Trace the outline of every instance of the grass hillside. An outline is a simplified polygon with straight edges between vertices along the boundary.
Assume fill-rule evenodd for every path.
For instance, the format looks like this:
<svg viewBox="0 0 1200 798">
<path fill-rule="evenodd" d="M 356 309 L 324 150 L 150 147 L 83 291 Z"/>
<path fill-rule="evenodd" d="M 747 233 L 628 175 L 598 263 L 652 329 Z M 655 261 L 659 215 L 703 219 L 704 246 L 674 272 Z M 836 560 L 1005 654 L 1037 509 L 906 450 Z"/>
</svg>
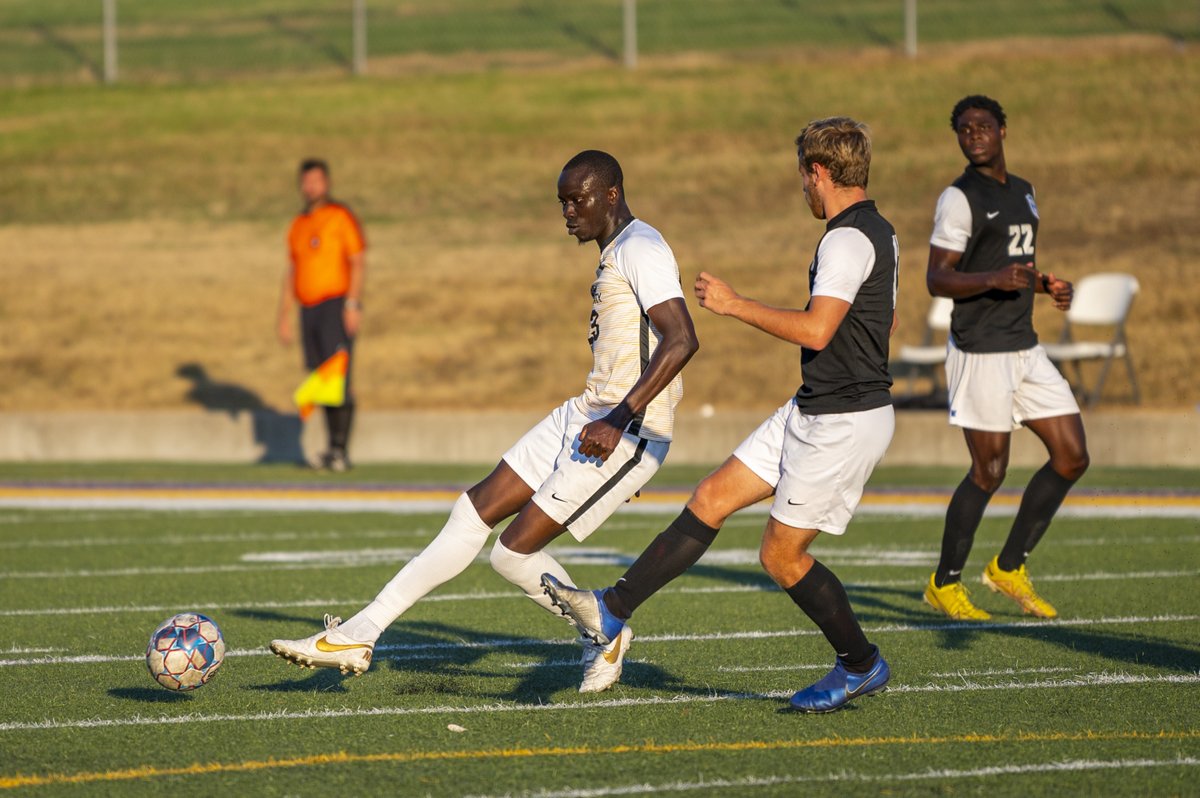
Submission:
<svg viewBox="0 0 1200 798">
<path fill-rule="evenodd" d="M 187 405 L 194 385 L 181 370 L 283 408 L 300 376 L 298 353 L 274 342 L 273 315 L 284 261 L 283 236 L 297 204 L 292 175 L 299 158 L 317 153 L 332 160 L 336 192 L 362 214 L 371 244 L 358 388 L 364 408 L 545 407 L 579 390 L 590 361 L 585 330 L 595 249 L 576 247 L 563 230 L 553 189 L 561 163 L 583 147 L 607 148 L 623 161 L 631 208 L 663 231 L 677 253 L 686 286 L 700 268 L 725 276 L 740 290 L 782 305 L 806 302 L 806 268 L 822 229 L 802 204 L 791 139 L 809 118 L 846 113 L 871 123 L 876 141 L 870 192 L 900 232 L 902 265 L 899 344 L 918 340 L 928 300 L 922 279 L 935 197 L 963 166 L 946 118 L 953 101 L 969 92 L 999 97 L 1010 114 L 1007 147 L 1010 169 L 1036 183 L 1042 217 L 1038 265 L 1072 280 L 1098 271 L 1132 271 L 1143 284 L 1128 330 L 1148 406 L 1191 406 L 1200 395 L 1191 342 L 1199 338 L 1200 168 L 1189 155 L 1196 126 L 1189 101 L 1200 88 L 1195 47 L 1159 34 L 1105 38 L 1015 39 L 923 47 L 921 59 L 907 60 L 891 47 L 768 46 L 752 57 L 740 52 L 646 56 L 635 74 L 616 69 L 602 54 L 566 59 L 557 67 L 457 68 L 456 58 L 356 81 L 333 73 L 185 83 L 11 87 L 0 93 L 0 219 L 5 265 L 0 271 L 0 367 L 7 378 L 1 409 L 167 408 Z M 703 348 L 688 370 L 686 407 L 770 407 L 793 390 L 798 379 L 795 351 L 692 304 Z M 1042 303 L 1035 321 L 1044 338 L 1056 337 L 1062 318 Z M 1127 388 L 1118 373 L 1110 382 L 1114 397 Z M 15 3 L 0 8 L 13 21 Z"/>
</svg>

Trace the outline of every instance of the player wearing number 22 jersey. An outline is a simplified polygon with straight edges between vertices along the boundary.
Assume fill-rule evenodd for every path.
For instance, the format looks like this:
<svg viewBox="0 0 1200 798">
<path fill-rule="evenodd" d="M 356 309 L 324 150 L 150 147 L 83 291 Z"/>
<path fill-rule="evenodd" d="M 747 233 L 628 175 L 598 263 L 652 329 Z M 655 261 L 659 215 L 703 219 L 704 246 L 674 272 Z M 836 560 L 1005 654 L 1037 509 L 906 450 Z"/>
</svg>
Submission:
<svg viewBox="0 0 1200 798">
<path fill-rule="evenodd" d="M 1024 563 L 1052 521 L 1067 493 L 1089 464 L 1080 411 L 1069 386 L 1039 345 L 1031 320 L 1035 293 L 1049 294 L 1060 311 L 1070 308 L 1073 285 L 1035 267 L 1039 216 L 1032 185 L 1007 171 L 1003 144 L 1006 137 L 1006 118 L 1002 107 L 992 98 L 976 95 L 963 98 L 951 112 L 951 123 L 968 164 L 963 174 L 940 196 L 936 209 L 926 277 L 931 294 L 955 299 L 946 362 L 950 423 L 962 428 L 972 460 L 971 471 L 954 492 L 947 510 L 940 561 L 925 587 L 925 602 L 956 620 L 987 620 L 991 615 L 972 603 L 961 577 L 976 531 L 990 498 L 1004 480 L 1012 429 L 1026 425 L 1047 446 L 1050 461 L 1031 479 L 1003 550 L 983 569 L 982 584 L 1018 603 L 1024 612 L 1053 619 L 1058 611 L 1034 591 Z"/>
<path fill-rule="evenodd" d="M 442 531 L 379 592 L 376 599 L 344 623 L 327 615 L 325 630 L 300 640 L 275 640 L 270 645 L 275 654 L 307 667 L 334 667 L 359 674 L 368 668 L 376 640 L 391 623 L 428 592 L 462 572 L 481 551 L 495 525 L 515 515 L 492 548 L 492 567 L 542 607 L 557 614 L 539 582 L 545 572 L 570 583 L 564 568 L 543 549 L 565 531 L 581 542 L 646 483 L 665 459 L 672 435 L 674 409 L 682 394 L 681 369 L 699 347 L 683 297 L 678 269 L 670 248 L 655 229 L 635 218 L 625 202 L 621 167 L 610 154 L 592 150 L 579 153 L 564 166 L 558 180 L 558 196 L 568 233 L 581 243 L 596 242 L 601 258 L 591 290 L 593 302 L 588 338 L 594 354 L 584 393 L 566 401 L 519 439 L 488 477 L 459 496 Z M 593 692 L 608 688 L 620 676 L 622 657 L 629 643 L 629 635 L 606 646 L 584 640 L 582 691 Z"/>
</svg>

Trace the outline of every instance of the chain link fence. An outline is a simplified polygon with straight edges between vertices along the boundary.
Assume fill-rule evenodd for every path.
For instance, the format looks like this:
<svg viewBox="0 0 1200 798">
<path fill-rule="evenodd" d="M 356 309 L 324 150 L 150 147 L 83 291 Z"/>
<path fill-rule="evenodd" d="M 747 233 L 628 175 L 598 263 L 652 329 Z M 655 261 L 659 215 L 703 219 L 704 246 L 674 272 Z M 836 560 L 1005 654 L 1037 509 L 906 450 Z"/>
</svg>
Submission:
<svg viewBox="0 0 1200 798">
<path fill-rule="evenodd" d="M 641 59 L 692 53 L 720 53 L 757 57 L 809 47 L 886 48 L 912 52 L 918 37 L 922 46 L 951 41 L 1002 37 L 1152 34 L 1187 43 L 1200 39 L 1200 5 L 1192 0 L 862 0 L 832 4 L 823 0 L 594 0 L 584 5 L 535 0 L 210 0 L 198 4 L 173 0 L 0 0 L 0 79 L 5 85 L 121 81 L 144 83 L 216 80 L 248 75 L 327 73 L 384 75 L 424 68 L 455 69 L 587 59 L 631 66 Z M 361 11 L 357 50 L 354 26 L 356 5 Z M 113 23 L 106 47 L 105 10 Z"/>
</svg>

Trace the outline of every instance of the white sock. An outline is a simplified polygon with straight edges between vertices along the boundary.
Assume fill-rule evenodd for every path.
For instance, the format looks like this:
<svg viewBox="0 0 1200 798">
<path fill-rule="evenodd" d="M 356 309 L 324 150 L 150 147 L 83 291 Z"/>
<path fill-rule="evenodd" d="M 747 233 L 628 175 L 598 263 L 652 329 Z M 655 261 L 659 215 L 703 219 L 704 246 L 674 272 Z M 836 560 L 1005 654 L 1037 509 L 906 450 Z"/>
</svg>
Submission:
<svg viewBox="0 0 1200 798">
<path fill-rule="evenodd" d="M 544 609 L 561 617 L 560 611 L 555 608 L 543 589 L 540 580 L 543 573 L 550 573 L 563 583 L 569 585 L 575 584 L 560 564 L 544 550 L 528 554 L 521 554 L 508 549 L 497 539 L 490 556 L 492 567 L 501 575 L 524 591 L 527 596 Z"/>
<path fill-rule="evenodd" d="M 481 551 L 492 529 L 479 516 L 465 492 L 457 500 L 444 527 L 428 545 L 390 580 L 371 603 L 340 626 L 339 631 L 356 641 L 373 643 L 389 625 L 426 594 L 461 573 Z"/>
</svg>

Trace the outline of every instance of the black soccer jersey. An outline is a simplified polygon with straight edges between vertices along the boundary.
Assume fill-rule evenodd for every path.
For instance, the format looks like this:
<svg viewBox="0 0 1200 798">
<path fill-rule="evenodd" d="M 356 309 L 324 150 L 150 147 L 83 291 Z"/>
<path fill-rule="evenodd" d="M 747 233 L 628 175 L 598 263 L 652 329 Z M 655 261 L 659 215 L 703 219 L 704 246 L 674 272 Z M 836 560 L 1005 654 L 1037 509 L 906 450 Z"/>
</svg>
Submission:
<svg viewBox="0 0 1200 798">
<path fill-rule="evenodd" d="M 957 271 L 973 273 L 994 271 L 1012 263 L 1035 263 L 1035 245 L 1039 219 L 1032 185 L 1010 173 L 1003 184 L 969 166 L 951 186 L 962 192 L 970 208 L 970 230 Z M 956 299 L 951 324 L 951 332 L 955 345 L 962 351 L 980 353 L 1019 351 L 1035 346 L 1038 340 L 1032 324 L 1032 311 L 1035 288 L 1032 284 L 1025 289 L 1010 291 L 994 289 L 971 297 Z M 944 246 L 938 238 L 940 226 L 935 232 L 935 244 Z"/>
<path fill-rule="evenodd" d="M 851 205 L 829 221 L 810 267 L 810 293 L 817 286 L 822 270 L 848 270 L 864 278 L 852 297 L 850 309 L 826 347 L 820 350 L 802 348 L 801 359 L 803 382 L 796 395 L 797 406 L 803 413 L 816 414 L 866 411 L 891 404 L 891 378 L 888 371 L 889 340 L 895 305 L 898 261 L 898 245 L 893 226 L 879 214 L 873 201 L 867 200 Z M 837 247 L 826 246 L 834 238 L 839 239 Z"/>
</svg>

